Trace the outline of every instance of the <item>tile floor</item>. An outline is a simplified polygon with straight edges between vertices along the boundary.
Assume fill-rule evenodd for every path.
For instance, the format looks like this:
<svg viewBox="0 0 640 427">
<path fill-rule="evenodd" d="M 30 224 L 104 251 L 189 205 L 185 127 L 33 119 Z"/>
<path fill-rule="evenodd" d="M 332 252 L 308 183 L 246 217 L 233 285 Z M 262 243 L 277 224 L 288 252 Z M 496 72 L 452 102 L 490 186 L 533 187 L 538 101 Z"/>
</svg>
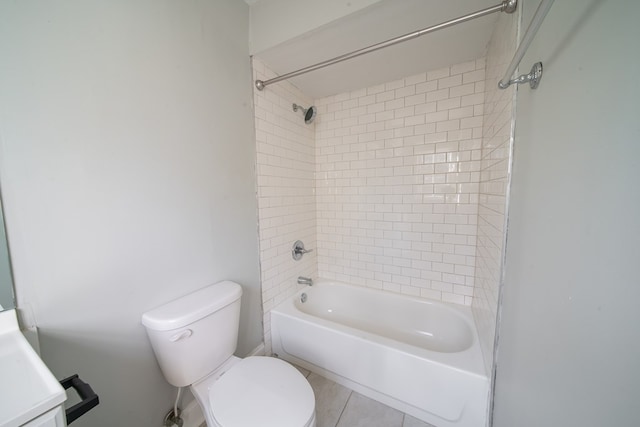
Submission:
<svg viewBox="0 0 640 427">
<path fill-rule="evenodd" d="M 430 424 L 424 422 L 362 395 L 350 389 L 300 367 L 296 366 L 307 379 L 312 387 L 316 400 L 316 427 L 435 427 Z M 207 427 L 205 422 L 198 427 Z"/>
<path fill-rule="evenodd" d="M 317 422 L 316 427 L 433 427 L 433 426 L 362 395 L 343 386 L 302 368 L 297 367 L 305 376 L 313 388 L 316 399 L 316 412 Z"/>
</svg>

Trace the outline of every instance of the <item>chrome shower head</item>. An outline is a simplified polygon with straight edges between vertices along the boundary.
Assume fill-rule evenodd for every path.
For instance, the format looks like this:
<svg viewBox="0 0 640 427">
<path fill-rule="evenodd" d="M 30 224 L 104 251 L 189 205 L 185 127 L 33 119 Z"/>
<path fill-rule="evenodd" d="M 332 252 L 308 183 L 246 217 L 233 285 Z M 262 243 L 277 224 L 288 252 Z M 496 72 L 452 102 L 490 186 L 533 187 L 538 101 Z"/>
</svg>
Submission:
<svg viewBox="0 0 640 427">
<path fill-rule="evenodd" d="M 316 107 L 314 106 L 310 106 L 309 108 L 305 109 L 305 108 L 294 103 L 293 106 L 293 111 L 297 113 L 298 109 L 302 110 L 304 117 L 305 123 L 308 124 L 312 123 L 314 121 L 317 111 Z"/>
</svg>

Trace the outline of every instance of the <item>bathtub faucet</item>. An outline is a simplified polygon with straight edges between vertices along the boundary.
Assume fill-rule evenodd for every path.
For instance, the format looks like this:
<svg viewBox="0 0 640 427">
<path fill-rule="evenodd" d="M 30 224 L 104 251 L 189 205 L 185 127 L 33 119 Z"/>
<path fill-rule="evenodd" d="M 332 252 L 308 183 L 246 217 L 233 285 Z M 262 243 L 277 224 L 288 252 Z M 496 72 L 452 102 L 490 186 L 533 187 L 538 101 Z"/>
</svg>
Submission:
<svg viewBox="0 0 640 427">
<path fill-rule="evenodd" d="M 297 282 L 298 284 L 311 286 L 313 285 L 313 281 L 312 279 L 307 277 L 299 276 L 297 280 Z"/>
</svg>

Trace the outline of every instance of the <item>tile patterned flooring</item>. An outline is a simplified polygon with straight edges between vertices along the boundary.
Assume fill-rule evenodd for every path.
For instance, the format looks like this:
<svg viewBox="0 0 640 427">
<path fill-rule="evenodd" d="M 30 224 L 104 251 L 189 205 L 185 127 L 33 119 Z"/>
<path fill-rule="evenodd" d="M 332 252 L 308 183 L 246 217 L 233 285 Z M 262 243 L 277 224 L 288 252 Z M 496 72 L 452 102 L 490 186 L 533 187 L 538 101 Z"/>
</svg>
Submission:
<svg viewBox="0 0 640 427">
<path fill-rule="evenodd" d="M 330 380 L 302 368 L 297 367 L 307 379 L 313 388 L 316 399 L 316 414 L 317 420 L 316 427 L 433 427 L 433 426 L 415 418 L 362 395 Z"/>
<path fill-rule="evenodd" d="M 350 389 L 300 367 L 296 366 L 309 382 L 314 392 L 316 400 L 316 427 L 435 427 L 429 424 L 362 395 Z M 205 422 L 198 427 L 207 427 Z"/>
</svg>

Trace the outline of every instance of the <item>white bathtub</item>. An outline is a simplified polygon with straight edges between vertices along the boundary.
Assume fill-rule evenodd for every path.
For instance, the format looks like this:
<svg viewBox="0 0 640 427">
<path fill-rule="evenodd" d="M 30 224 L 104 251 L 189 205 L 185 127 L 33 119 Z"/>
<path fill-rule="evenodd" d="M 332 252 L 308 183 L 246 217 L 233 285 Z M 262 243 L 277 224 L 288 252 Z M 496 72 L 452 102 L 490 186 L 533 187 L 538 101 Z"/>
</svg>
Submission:
<svg viewBox="0 0 640 427">
<path fill-rule="evenodd" d="M 470 308 L 399 295 L 320 279 L 314 286 L 306 288 L 271 311 L 271 324 L 273 352 L 279 356 L 399 410 L 436 426 L 485 427 L 489 381 L 485 374 L 478 339 Z M 306 294 L 306 302 L 301 302 L 302 294 Z"/>
</svg>

